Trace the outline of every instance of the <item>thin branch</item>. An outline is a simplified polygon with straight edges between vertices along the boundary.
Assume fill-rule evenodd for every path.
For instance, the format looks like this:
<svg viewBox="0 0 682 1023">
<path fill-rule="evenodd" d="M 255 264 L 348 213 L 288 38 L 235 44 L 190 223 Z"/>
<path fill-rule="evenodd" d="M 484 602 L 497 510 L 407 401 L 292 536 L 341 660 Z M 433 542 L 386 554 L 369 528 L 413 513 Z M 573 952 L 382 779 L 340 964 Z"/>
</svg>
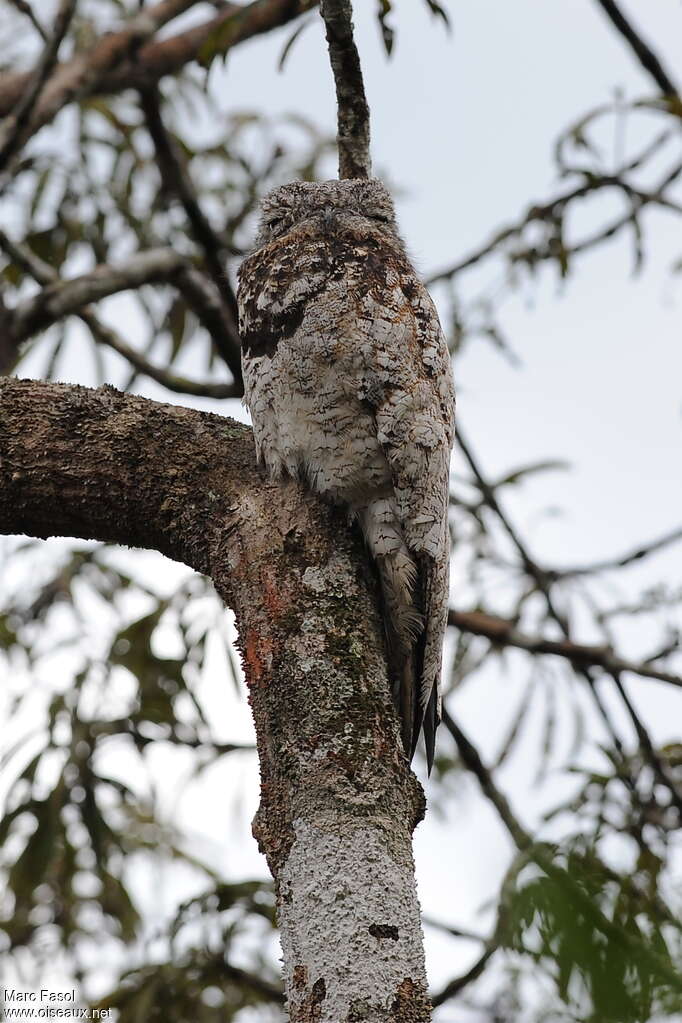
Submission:
<svg viewBox="0 0 682 1023">
<path fill-rule="evenodd" d="M 200 750 L 209 750 L 219 756 L 237 752 L 251 753 L 257 751 L 254 743 L 221 743 L 212 739 L 190 738 L 186 736 L 179 737 L 175 729 L 170 726 L 160 729 L 158 734 L 154 737 L 142 733 L 133 719 L 129 718 L 121 718 L 93 724 L 89 730 L 89 735 L 95 739 L 119 738 L 124 735 L 130 737 L 137 747 L 141 748 L 154 743 L 163 742 L 181 745 L 185 748 L 190 748 Z"/>
<path fill-rule="evenodd" d="M 140 373 L 162 385 L 168 390 L 175 393 L 218 399 L 240 397 L 243 393 L 243 384 L 235 382 L 225 383 L 206 381 L 198 381 L 176 374 L 150 363 L 132 347 L 128 345 L 114 329 L 100 321 L 92 310 L 85 308 L 79 315 L 82 321 L 87 325 L 96 341 L 115 351 L 124 358 Z"/>
<path fill-rule="evenodd" d="M 566 640 L 571 641 L 569 626 L 565 616 L 557 609 L 552 592 L 552 585 L 555 580 L 533 559 L 497 500 L 495 492 L 483 475 L 469 446 L 458 427 L 457 441 L 473 473 L 481 492 L 490 508 L 494 511 L 520 555 L 524 569 L 535 582 L 538 590 L 544 596 L 549 614 L 561 630 Z M 670 776 L 666 767 L 655 752 L 645 727 L 639 718 L 622 685 L 619 675 L 620 669 L 606 668 L 612 679 L 631 719 L 638 738 L 645 737 L 642 748 L 658 780 L 667 788 L 682 820 L 682 796 L 674 778 Z M 576 668 L 587 682 L 593 699 L 613 739 L 618 751 L 623 755 L 623 747 L 605 707 L 597 691 L 592 669 L 584 664 Z M 634 781 L 630 776 L 627 783 L 634 789 Z M 671 681 L 670 677 L 662 680 Z"/>
<path fill-rule="evenodd" d="M 61 0 L 52 33 L 46 43 L 35 70 L 31 76 L 30 84 L 13 112 L 2 127 L 0 135 L 0 170 L 5 169 L 12 158 L 17 154 L 30 134 L 30 122 L 33 111 L 44 85 L 56 62 L 59 49 L 73 17 L 77 0 Z M 3 177 L 0 181 L 0 192 L 7 179 Z"/>
<path fill-rule="evenodd" d="M 111 65 L 101 59 L 103 47 L 116 47 L 121 37 L 126 35 L 129 27 L 104 35 L 92 50 L 78 55 L 58 66 L 55 77 L 60 88 L 78 80 L 81 86 L 80 96 L 118 93 L 128 88 L 139 89 L 157 82 L 165 76 L 175 74 L 187 64 L 200 58 L 202 50 L 214 37 L 220 36 L 215 54 L 224 54 L 234 45 L 289 22 L 317 5 L 318 0 L 255 0 L 246 6 L 229 3 L 214 17 L 180 33 L 139 46 L 134 60 L 129 58 L 125 46 L 117 50 L 117 64 Z M 7 72 L 0 75 L 0 117 L 10 113 L 26 89 L 31 74 L 24 72 Z M 161 5 L 145 8 L 142 13 L 149 18 Z"/>
<path fill-rule="evenodd" d="M 625 16 L 615 0 L 596 0 L 618 32 L 626 39 L 642 67 L 649 73 L 666 97 L 680 99 L 679 90 L 655 53 Z"/>
<path fill-rule="evenodd" d="M 337 102 L 339 169 L 339 179 L 371 177 L 370 139 L 370 113 L 366 98 L 359 55 L 353 39 L 352 7 L 351 0 L 321 0 L 320 8 L 325 24 L 330 61 L 334 77 Z"/>
<path fill-rule="evenodd" d="M 43 40 L 44 42 L 48 42 L 48 34 L 36 16 L 28 0 L 9 0 L 18 11 L 26 16 Z"/>
<path fill-rule="evenodd" d="M 427 926 L 456 938 L 460 938 L 464 940 L 485 943 L 488 939 L 483 935 L 466 929 L 451 925 L 424 914 L 421 917 L 423 925 Z"/>
<path fill-rule="evenodd" d="M 87 305 L 123 291 L 134 289 L 149 283 L 167 283 L 176 279 L 179 271 L 184 265 L 184 258 L 170 248 L 149 249 L 130 256 L 124 263 L 116 265 L 102 264 L 87 273 L 68 279 L 56 279 L 36 294 L 17 305 L 11 313 L 11 331 L 17 346 L 33 335 L 43 330 L 58 320 L 77 312 Z"/>
<path fill-rule="evenodd" d="M 682 527 L 673 530 L 648 544 L 642 545 L 623 555 L 590 564 L 580 565 L 563 569 L 549 570 L 552 577 L 558 580 L 596 574 L 629 566 L 673 544 L 682 539 Z"/>
<path fill-rule="evenodd" d="M 236 382 L 241 386 L 241 351 L 237 320 L 237 301 L 226 270 L 227 255 L 219 238 L 202 209 L 188 172 L 175 142 L 166 129 L 161 115 L 159 91 L 157 85 L 140 91 L 141 105 L 149 132 L 157 153 L 157 166 L 163 182 L 168 192 L 177 196 L 181 202 L 196 240 L 202 248 L 207 268 L 217 290 L 221 303 L 225 307 L 224 320 L 229 326 L 232 341 L 230 345 L 225 344 L 222 335 L 217 335 L 216 342 L 219 352 L 228 366 Z"/>
<path fill-rule="evenodd" d="M 497 913 L 494 929 L 489 938 L 485 940 L 483 950 L 477 959 L 463 974 L 447 983 L 441 991 L 431 997 L 432 1006 L 436 1008 L 457 995 L 467 986 L 480 976 L 490 959 L 503 943 L 508 925 L 508 908 L 513 895 L 513 890 L 518 876 L 529 861 L 532 854 L 530 850 L 522 850 L 514 858 L 504 877 L 497 902 Z"/>
<path fill-rule="evenodd" d="M 497 787 L 491 772 L 484 764 L 476 748 L 453 718 L 448 709 L 444 706 L 442 722 L 455 740 L 461 761 L 468 770 L 475 775 L 486 798 L 492 803 L 519 851 L 529 850 L 533 845 L 533 838 L 516 817 L 507 799 Z"/>
<path fill-rule="evenodd" d="M 625 672 L 682 687 L 682 676 L 655 668 L 645 661 L 641 662 L 630 661 L 619 656 L 608 646 L 579 644 L 569 639 L 555 640 L 525 634 L 516 629 L 516 622 L 480 611 L 462 612 L 450 609 L 447 623 L 469 633 L 485 637 L 495 646 L 519 648 L 535 655 L 559 656 L 571 662 L 574 667 L 592 666 L 602 668 L 610 674 Z"/>
<path fill-rule="evenodd" d="M 241 396 L 243 388 L 240 382 L 220 383 L 209 381 L 197 381 L 177 375 L 150 363 L 138 352 L 124 341 L 116 331 L 102 322 L 90 306 L 85 306 L 76 313 L 87 326 L 98 343 L 108 346 L 124 358 L 139 372 L 154 380 L 173 392 L 220 399 Z M 36 256 L 28 246 L 12 240 L 0 229 L 0 245 L 10 257 L 39 283 L 46 287 L 60 282 L 60 278 L 51 266 Z M 18 345 L 13 341 L 0 350 L 0 372 L 6 372 L 16 358 Z M 7 322 L 11 314 L 8 310 L 5 319 L 5 326 L 0 336 L 4 342 L 11 337 Z"/>
<path fill-rule="evenodd" d="M 439 992 L 430 996 L 432 1005 L 434 1009 L 443 1004 L 450 999 L 455 997 L 467 986 L 475 980 L 482 974 L 490 959 L 499 947 L 499 942 L 491 940 L 485 944 L 483 951 L 470 967 L 461 975 L 448 982 Z"/>
<path fill-rule="evenodd" d="M 682 215 L 682 206 L 664 195 L 665 190 L 682 172 L 682 166 L 677 162 L 654 189 L 647 191 L 636 188 L 620 176 L 624 171 L 611 175 L 590 175 L 589 179 L 546 202 L 531 205 L 523 217 L 498 231 L 486 242 L 455 263 L 430 275 L 425 282 L 429 287 L 452 278 L 476 265 L 495 252 L 506 242 L 519 237 L 530 224 L 541 222 L 556 223 L 564 214 L 568 205 L 577 200 L 588 198 L 601 189 L 616 188 L 633 201 L 633 207 L 605 228 L 570 246 L 564 246 L 564 253 L 569 256 L 588 250 L 611 238 L 632 221 L 635 214 L 648 205 L 660 205 Z M 511 253 L 512 263 L 534 256 L 535 262 L 555 256 L 554 251 L 537 249 Z"/>
<path fill-rule="evenodd" d="M 116 67 L 139 48 L 143 42 L 174 18 L 196 4 L 198 0 L 162 0 L 154 6 L 145 8 L 126 22 L 120 30 L 103 34 L 92 49 L 56 66 L 49 80 L 41 91 L 38 101 L 33 105 L 28 126 L 29 133 L 34 133 L 42 126 L 52 120 L 65 105 L 91 94 L 98 80 Z M 7 76 L 0 76 L 0 93 L 4 92 L 3 86 L 8 81 Z M 24 78 L 21 96 L 27 86 Z M 0 114 L 5 112 L 0 106 Z"/>
<path fill-rule="evenodd" d="M 19 304 L 9 314 L 9 331 L 17 347 L 31 336 L 66 316 L 79 313 L 83 307 L 115 294 L 151 283 L 166 283 L 175 285 L 183 294 L 207 330 L 225 342 L 230 336 L 225 310 L 211 282 L 207 281 L 183 256 L 168 247 L 137 252 L 120 265 L 102 264 L 88 273 L 64 281 L 51 275 L 50 282 L 37 294 Z M 7 248 L 7 237 L 0 229 L 0 246 Z"/>
</svg>

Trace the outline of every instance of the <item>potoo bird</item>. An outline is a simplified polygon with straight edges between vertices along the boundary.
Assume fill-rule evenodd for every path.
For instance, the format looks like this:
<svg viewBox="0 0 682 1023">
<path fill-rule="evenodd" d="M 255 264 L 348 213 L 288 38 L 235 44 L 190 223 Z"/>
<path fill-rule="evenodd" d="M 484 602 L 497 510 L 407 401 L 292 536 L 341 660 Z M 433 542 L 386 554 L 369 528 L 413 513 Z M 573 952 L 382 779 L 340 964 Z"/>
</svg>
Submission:
<svg viewBox="0 0 682 1023">
<path fill-rule="evenodd" d="M 440 718 L 440 679 L 442 644 L 447 620 L 449 550 L 447 516 L 449 462 L 454 433 L 454 390 L 448 350 L 434 305 L 411 264 L 397 229 L 392 199 L 384 186 L 376 180 L 343 180 L 320 183 L 296 182 L 277 188 L 263 199 L 256 248 L 241 264 L 238 295 L 245 399 L 252 416 L 257 454 L 274 478 L 286 474 L 301 480 L 324 499 L 346 507 L 359 524 L 379 573 L 389 668 L 395 702 L 401 718 L 403 744 L 411 760 L 423 724 L 429 772 L 433 762 L 436 729 Z"/>
</svg>

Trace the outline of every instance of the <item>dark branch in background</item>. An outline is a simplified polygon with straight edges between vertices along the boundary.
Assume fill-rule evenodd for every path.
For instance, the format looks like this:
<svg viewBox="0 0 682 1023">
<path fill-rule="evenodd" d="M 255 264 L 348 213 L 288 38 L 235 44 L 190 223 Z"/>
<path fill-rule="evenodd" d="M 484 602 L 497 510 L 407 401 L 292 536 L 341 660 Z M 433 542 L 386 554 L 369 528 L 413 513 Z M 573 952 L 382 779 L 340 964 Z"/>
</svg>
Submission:
<svg viewBox="0 0 682 1023">
<path fill-rule="evenodd" d="M 229 3 L 214 17 L 190 29 L 158 41 L 151 41 L 139 48 L 135 60 L 129 59 L 125 51 L 116 53 L 121 63 L 117 68 L 102 60 L 103 51 L 116 46 L 121 39 L 129 35 L 130 23 L 119 31 L 110 33 L 85 54 L 80 54 L 58 66 L 55 73 L 55 89 L 68 91 L 75 82 L 81 85 L 79 96 L 117 93 L 127 88 L 142 88 L 158 81 L 165 76 L 175 74 L 185 65 L 200 58 L 203 49 L 216 37 L 215 55 L 224 54 L 233 46 L 247 39 L 289 22 L 317 5 L 318 0 L 256 0 L 245 7 Z M 0 117 L 11 113 L 27 87 L 31 76 L 30 72 L 5 72 L 0 75 Z M 143 13 L 148 20 L 163 4 L 144 9 Z M 67 102 L 74 97 L 69 93 L 62 102 Z"/>
<path fill-rule="evenodd" d="M 587 250 L 611 238 L 624 227 L 631 223 L 646 205 L 660 205 L 674 212 L 682 213 L 682 206 L 667 197 L 665 191 L 682 173 L 682 164 L 677 163 L 669 170 L 654 189 L 646 190 L 633 186 L 621 176 L 629 170 L 638 169 L 635 161 L 615 174 L 603 175 L 590 173 L 588 179 L 547 202 L 533 204 L 518 221 L 499 230 L 484 244 L 450 266 L 434 273 L 425 282 L 430 286 L 452 278 L 477 264 L 494 253 L 505 243 L 521 237 L 526 227 L 534 223 L 560 224 L 570 204 L 575 201 L 591 197 L 594 193 L 603 189 L 617 189 L 632 201 L 632 208 L 605 228 L 571 246 L 564 246 L 563 253 L 568 256 Z M 531 249 L 522 247 L 509 255 L 511 262 L 536 262 L 558 255 L 550 249 L 541 250 L 536 247 Z"/>
<path fill-rule="evenodd" d="M 218 399 L 241 397 L 243 390 L 242 382 L 222 383 L 209 381 L 198 381 L 178 375 L 149 363 L 142 355 L 124 341 L 114 329 L 102 323 L 91 310 L 86 308 L 79 313 L 81 320 L 87 325 L 96 341 L 118 353 L 138 372 L 155 381 L 174 393 Z"/>
<path fill-rule="evenodd" d="M 496 785 L 491 772 L 484 764 L 476 748 L 453 718 L 448 709 L 444 707 L 442 720 L 444 725 L 455 741 L 460 758 L 465 767 L 476 776 L 484 795 L 492 803 L 519 851 L 526 851 L 533 846 L 532 836 L 519 821 L 511 808 L 510 803 Z"/>
<path fill-rule="evenodd" d="M 551 574 L 554 579 L 561 580 L 600 573 L 601 572 L 623 568 L 640 561 L 645 558 L 682 539 L 682 527 L 671 531 L 663 536 L 648 544 L 639 546 L 635 549 L 618 557 L 588 564 L 561 569 L 551 570 Z"/>
<path fill-rule="evenodd" d="M 528 863 L 528 855 L 523 851 L 515 857 L 504 878 L 497 902 L 497 917 L 493 931 L 489 938 L 484 940 L 482 952 L 470 967 L 461 975 L 448 982 L 440 992 L 431 996 L 432 1007 L 436 1008 L 457 995 L 468 985 L 479 977 L 494 954 L 502 945 L 508 925 L 508 907 L 514 884 L 520 872 Z M 469 743 L 468 746 L 477 759 L 479 767 L 485 772 L 482 762 Z M 463 742 L 469 742 L 451 719 L 451 724 L 457 729 Z"/>
<path fill-rule="evenodd" d="M 240 343 L 238 328 L 236 297 L 227 274 L 227 256 L 220 240 L 202 209 L 182 157 L 174 140 L 167 131 L 163 122 L 160 105 L 161 99 L 158 88 L 154 86 L 140 91 L 141 105 L 149 132 L 156 150 L 158 169 L 167 192 L 180 200 L 187 216 L 193 234 L 203 253 L 206 265 L 224 309 L 224 319 L 231 335 L 231 343 L 227 345 L 225 337 L 221 334 L 215 337 L 216 347 L 229 368 L 238 388 L 242 387 Z"/>
<path fill-rule="evenodd" d="M 338 125 L 339 179 L 371 178 L 370 137 L 370 113 L 366 98 L 359 56 L 353 37 L 352 9 L 351 0 L 321 0 L 320 8 L 325 24 L 330 60 L 336 88 Z"/>
<path fill-rule="evenodd" d="M 469 445 L 465 440 L 461 428 L 457 428 L 457 442 L 469 465 L 478 486 L 488 506 L 495 514 L 519 553 L 525 571 L 534 582 L 537 589 L 544 597 L 549 615 L 558 625 L 566 640 L 571 641 L 570 629 L 566 617 L 557 609 L 552 592 L 552 585 L 556 580 L 532 558 L 523 542 L 499 503 L 494 489 L 486 480 Z M 682 820 L 682 796 L 675 782 L 656 752 L 645 728 L 627 695 L 620 678 L 620 669 L 606 668 L 629 715 L 643 750 L 658 780 L 668 791 Z M 576 670 L 586 680 L 593 700 L 609 732 L 620 755 L 624 757 L 623 745 L 614 728 L 613 724 L 596 688 L 596 679 L 590 667 L 576 664 Z M 628 775 L 628 785 L 634 789 L 635 781 Z"/>
<path fill-rule="evenodd" d="M 496 935 L 494 935 L 485 944 L 482 952 L 472 965 L 461 975 L 448 982 L 439 992 L 430 996 L 432 1007 L 437 1008 L 448 1000 L 457 996 L 468 985 L 477 979 L 483 972 L 499 945 Z"/>
<path fill-rule="evenodd" d="M 157 5 L 143 9 L 127 22 L 121 30 L 105 34 L 91 50 L 76 56 L 71 60 L 55 67 L 32 110 L 27 130 L 29 136 L 54 118 L 64 106 L 92 93 L 100 79 L 133 53 L 161 27 L 195 4 L 198 0 L 162 0 Z M 9 84 L 8 92 L 12 91 L 12 80 L 15 76 L 0 76 L 0 96 L 5 92 L 5 86 Z M 20 76 L 19 93 L 14 99 L 15 104 L 27 86 L 26 76 Z M 8 111 L 5 103 L 0 103 L 0 115 L 10 112 L 13 104 Z"/>
<path fill-rule="evenodd" d="M 70 24 L 76 5 L 76 0 L 62 0 L 55 19 L 54 29 L 44 48 L 35 70 L 32 75 L 30 83 L 14 111 L 7 119 L 0 136 L 0 170 L 4 170 L 12 158 L 21 148 L 31 132 L 30 121 L 35 106 L 42 89 L 56 62 L 59 49 Z M 0 193 L 8 180 L 3 175 L 0 179 Z"/>
<path fill-rule="evenodd" d="M 48 327 L 57 320 L 80 311 L 84 306 L 125 290 L 136 289 L 147 283 L 165 283 L 175 285 L 182 293 L 202 323 L 213 337 L 218 336 L 224 343 L 230 340 L 229 325 L 226 320 L 225 310 L 211 282 L 206 279 L 181 255 L 169 248 L 159 248 L 136 253 L 128 258 L 125 264 L 117 265 L 104 264 L 83 275 L 65 280 L 54 277 L 38 294 L 26 300 L 9 312 L 5 328 L 17 347 L 34 334 Z M 0 230 L 0 246 L 6 238 Z"/>
<path fill-rule="evenodd" d="M 25 0 L 9 0 L 18 11 L 26 16 L 31 22 L 33 26 L 46 43 L 49 36 L 36 16 L 30 4 Z"/>
<path fill-rule="evenodd" d="M 576 643 L 569 639 L 554 640 L 539 636 L 531 636 L 519 631 L 514 621 L 502 618 L 478 610 L 463 612 L 450 609 L 447 622 L 465 632 L 487 638 L 494 646 L 518 648 L 533 654 L 557 656 L 567 659 L 575 668 L 590 666 L 602 668 L 610 674 L 628 672 L 676 686 L 682 687 L 682 676 L 652 667 L 649 663 L 630 661 L 620 657 L 609 646 L 588 645 Z"/>
<path fill-rule="evenodd" d="M 97 342 L 111 348 L 124 358 L 139 372 L 158 382 L 173 392 L 213 398 L 239 397 L 243 391 L 240 383 L 199 382 L 174 374 L 167 370 L 153 366 L 139 353 L 125 342 L 114 329 L 104 324 L 87 303 L 102 295 L 95 296 L 90 291 L 90 297 L 79 306 L 67 310 L 61 315 L 76 314 L 87 325 Z M 71 285 L 71 281 L 62 281 L 52 267 L 35 255 L 29 247 L 22 243 L 13 241 L 0 229 L 0 247 L 26 272 L 46 289 L 35 299 L 40 305 L 40 295 Z M 2 344 L 0 351 L 0 374 L 9 371 L 16 360 L 20 344 L 25 338 L 17 336 L 12 320 L 16 311 L 6 310 L 3 317 Z M 80 287 L 87 287 L 87 277 L 92 281 L 92 275 L 85 275 L 86 282 L 81 278 L 75 280 L 76 296 Z M 69 298 L 68 290 L 66 296 L 62 295 L 62 303 Z M 109 282 L 113 283 L 114 278 L 110 276 Z M 72 290 L 70 297 L 75 297 Z"/>
<path fill-rule="evenodd" d="M 643 68 L 649 73 L 666 97 L 679 99 L 679 90 L 657 56 L 624 15 L 615 0 L 596 0 L 616 29 L 626 39 Z"/>
</svg>

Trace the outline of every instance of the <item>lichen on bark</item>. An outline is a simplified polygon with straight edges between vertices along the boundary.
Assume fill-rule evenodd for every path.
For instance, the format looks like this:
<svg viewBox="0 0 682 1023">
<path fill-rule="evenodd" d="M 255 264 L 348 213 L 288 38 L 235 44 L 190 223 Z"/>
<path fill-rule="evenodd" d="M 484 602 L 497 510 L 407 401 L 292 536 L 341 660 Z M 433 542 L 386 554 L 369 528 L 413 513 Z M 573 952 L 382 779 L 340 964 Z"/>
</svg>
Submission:
<svg viewBox="0 0 682 1023">
<path fill-rule="evenodd" d="M 322 505 L 292 481 L 266 481 L 256 465 L 250 430 L 221 417 L 161 404 L 115 391 L 7 379 L 0 381 L 0 530 L 6 533 L 76 536 L 156 549 L 209 575 L 226 604 L 234 609 L 257 736 L 261 776 L 261 804 L 253 828 L 276 882 L 289 1013 L 292 1021 L 424 1021 L 430 1019 L 410 836 L 424 809 L 423 794 L 405 759 L 388 683 L 375 580 L 360 538 L 348 528 L 342 513 Z"/>
</svg>

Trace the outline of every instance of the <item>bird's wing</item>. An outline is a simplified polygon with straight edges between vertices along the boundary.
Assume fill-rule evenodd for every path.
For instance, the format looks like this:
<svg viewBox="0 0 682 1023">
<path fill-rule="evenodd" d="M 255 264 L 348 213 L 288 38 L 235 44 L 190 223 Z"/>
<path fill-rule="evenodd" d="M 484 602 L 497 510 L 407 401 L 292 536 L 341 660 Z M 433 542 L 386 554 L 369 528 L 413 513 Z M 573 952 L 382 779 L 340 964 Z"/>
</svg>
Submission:
<svg viewBox="0 0 682 1023">
<path fill-rule="evenodd" d="M 386 273 L 361 298 L 361 321 L 367 325 L 361 340 L 364 396 L 373 405 L 378 439 L 389 463 L 400 523 L 409 549 L 417 564 L 418 576 L 415 596 L 426 625 L 417 642 L 417 676 L 419 689 L 412 740 L 413 748 L 423 721 L 428 759 L 432 762 L 435 729 L 440 717 L 439 681 L 443 638 L 447 619 L 449 546 L 447 522 L 449 463 L 454 434 L 455 397 L 449 353 L 433 302 L 409 264 Z"/>
</svg>

